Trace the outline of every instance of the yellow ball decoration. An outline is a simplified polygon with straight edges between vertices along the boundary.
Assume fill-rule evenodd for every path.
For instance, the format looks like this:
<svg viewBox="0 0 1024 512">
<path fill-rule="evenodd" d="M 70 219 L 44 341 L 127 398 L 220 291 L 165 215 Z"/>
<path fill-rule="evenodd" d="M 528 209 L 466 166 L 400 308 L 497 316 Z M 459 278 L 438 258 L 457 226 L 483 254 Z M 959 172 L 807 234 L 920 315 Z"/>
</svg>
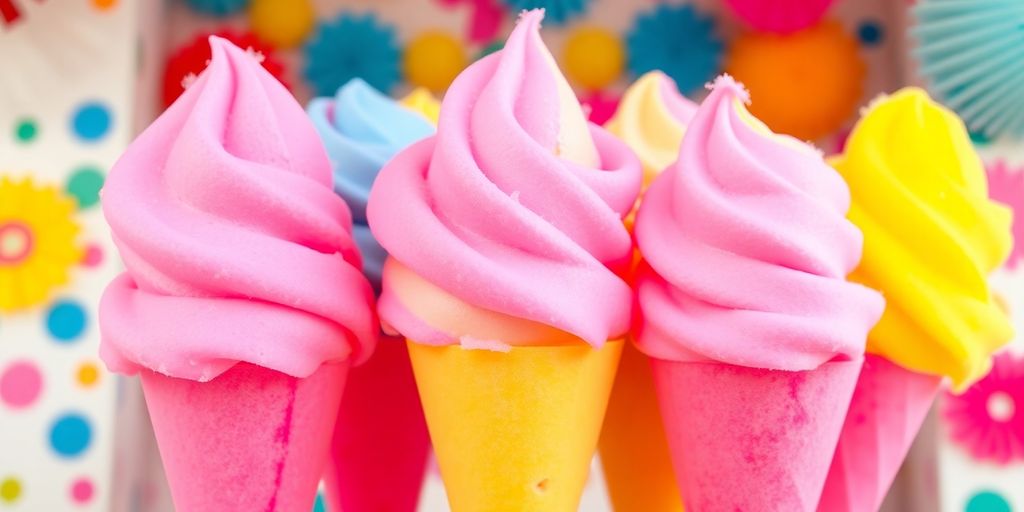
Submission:
<svg viewBox="0 0 1024 512">
<path fill-rule="evenodd" d="M 429 31 L 418 36 L 407 44 L 404 54 L 404 70 L 406 78 L 412 85 L 428 89 L 436 93 L 444 91 L 454 79 L 467 65 L 468 59 L 465 49 L 458 39 L 446 33 L 437 31 Z"/>
<path fill-rule="evenodd" d="M 315 24 L 315 12 L 309 0 L 252 0 L 249 10 L 249 19 L 251 30 L 262 40 L 278 48 L 285 49 L 297 47 L 303 42 Z"/>
<path fill-rule="evenodd" d="M 566 42 L 563 52 L 563 66 L 568 78 L 581 87 L 592 90 L 602 89 L 617 80 L 622 73 L 625 62 L 625 51 L 619 38 L 609 30 L 596 27 L 582 27 L 574 30 Z"/>
</svg>

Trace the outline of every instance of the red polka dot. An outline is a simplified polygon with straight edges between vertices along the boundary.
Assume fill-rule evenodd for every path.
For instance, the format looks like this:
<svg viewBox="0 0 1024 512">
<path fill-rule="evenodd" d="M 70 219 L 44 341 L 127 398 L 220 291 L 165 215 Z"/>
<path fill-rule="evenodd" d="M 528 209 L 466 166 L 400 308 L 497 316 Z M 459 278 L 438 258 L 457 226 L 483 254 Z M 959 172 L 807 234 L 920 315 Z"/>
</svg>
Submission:
<svg viewBox="0 0 1024 512">
<path fill-rule="evenodd" d="M 90 479 L 86 477 L 82 477 L 73 482 L 71 489 L 71 496 L 73 501 L 78 504 L 86 504 L 90 502 L 94 493 L 94 488 Z"/>
<path fill-rule="evenodd" d="M 103 250 L 98 244 L 89 244 L 86 248 L 81 262 L 83 266 L 90 268 L 96 267 L 103 261 Z"/>
<path fill-rule="evenodd" d="M 42 375 L 33 363 L 26 361 L 19 361 L 11 364 L 0 375 L 0 402 L 14 408 L 23 408 L 32 404 L 38 397 L 42 388 Z"/>
</svg>

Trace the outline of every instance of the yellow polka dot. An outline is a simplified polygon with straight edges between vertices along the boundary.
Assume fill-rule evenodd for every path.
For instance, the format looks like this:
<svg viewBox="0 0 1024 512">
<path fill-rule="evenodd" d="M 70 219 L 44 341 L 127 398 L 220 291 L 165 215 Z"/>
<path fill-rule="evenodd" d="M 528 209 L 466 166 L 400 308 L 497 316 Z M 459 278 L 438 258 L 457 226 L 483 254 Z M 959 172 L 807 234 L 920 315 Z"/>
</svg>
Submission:
<svg viewBox="0 0 1024 512">
<path fill-rule="evenodd" d="M 443 32 L 431 31 L 422 34 L 410 41 L 405 50 L 404 59 L 404 70 L 407 80 L 415 86 L 424 87 L 435 92 L 443 92 L 467 64 L 467 53 L 459 40 Z"/>
<path fill-rule="evenodd" d="M 625 53 L 622 43 L 616 35 L 608 30 L 596 27 L 580 27 L 570 35 L 563 50 L 563 64 L 567 77 L 581 87 L 592 90 L 603 89 L 618 79 L 623 70 L 625 62 Z"/>
<path fill-rule="evenodd" d="M 91 387 L 98 382 L 100 375 L 98 367 L 92 363 L 84 363 L 78 367 L 77 378 L 79 384 L 84 387 Z"/>
<path fill-rule="evenodd" d="M 0 500 L 7 503 L 13 503 L 21 496 L 21 484 L 16 478 L 7 478 L 0 482 Z"/>
<path fill-rule="evenodd" d="M 249 19 L 251 29 L 259 38 L 276 47 L 284 49 L 293 48 L 301 44 L 305 39 L 315 23 L 315 12 L 309 0 L 252 0 L 249 10 Z"/>
<path fill-rule="evenodd" d="M 118 0 L 92 0 L 92 5 L 98 10 L 103 11 L 111 9 L 117 5 Z"/>
</svg>

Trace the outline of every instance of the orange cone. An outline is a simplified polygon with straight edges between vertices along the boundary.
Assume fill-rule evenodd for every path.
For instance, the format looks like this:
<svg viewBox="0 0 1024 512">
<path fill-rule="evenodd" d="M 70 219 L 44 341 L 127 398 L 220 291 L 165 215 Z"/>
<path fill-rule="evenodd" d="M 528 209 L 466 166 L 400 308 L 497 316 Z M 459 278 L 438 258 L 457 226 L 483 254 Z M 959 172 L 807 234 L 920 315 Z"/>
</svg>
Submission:
<svg viewBox="0 0 1024 512">
<path fill-rule="evenodd" d="M 623 348 L 623 353 L 611 394 L 599 444 L 599 453 L 611 501 L 616 512 L 679 512 L 684 509 L 676 481 L 656 395 L 649 359 L 630 343 Z"/>
</svg>

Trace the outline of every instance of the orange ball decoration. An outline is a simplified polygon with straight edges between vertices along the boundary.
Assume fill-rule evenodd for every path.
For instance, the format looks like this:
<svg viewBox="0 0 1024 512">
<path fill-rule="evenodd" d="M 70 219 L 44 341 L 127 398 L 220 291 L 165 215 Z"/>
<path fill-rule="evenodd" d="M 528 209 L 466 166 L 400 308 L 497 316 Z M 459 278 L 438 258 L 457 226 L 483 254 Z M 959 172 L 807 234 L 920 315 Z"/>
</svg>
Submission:
<svg viewBox="0 0 1024 512">
<path fill-rule="evenodd" d="M 866 66 L 860 55 L 857 41 L 837 22 L 826 21 L 805 30 L 784 36 L 764 33 L 747 33 L 734 42 L 727 55 L 726 70 L 749 89 L 752 101 L 750 111 L 775 131 L 784 133 L 806 140 L 815 140 L 835 132 L 843 123 L 854 115 L 861 100 Z"/>
</svg>

